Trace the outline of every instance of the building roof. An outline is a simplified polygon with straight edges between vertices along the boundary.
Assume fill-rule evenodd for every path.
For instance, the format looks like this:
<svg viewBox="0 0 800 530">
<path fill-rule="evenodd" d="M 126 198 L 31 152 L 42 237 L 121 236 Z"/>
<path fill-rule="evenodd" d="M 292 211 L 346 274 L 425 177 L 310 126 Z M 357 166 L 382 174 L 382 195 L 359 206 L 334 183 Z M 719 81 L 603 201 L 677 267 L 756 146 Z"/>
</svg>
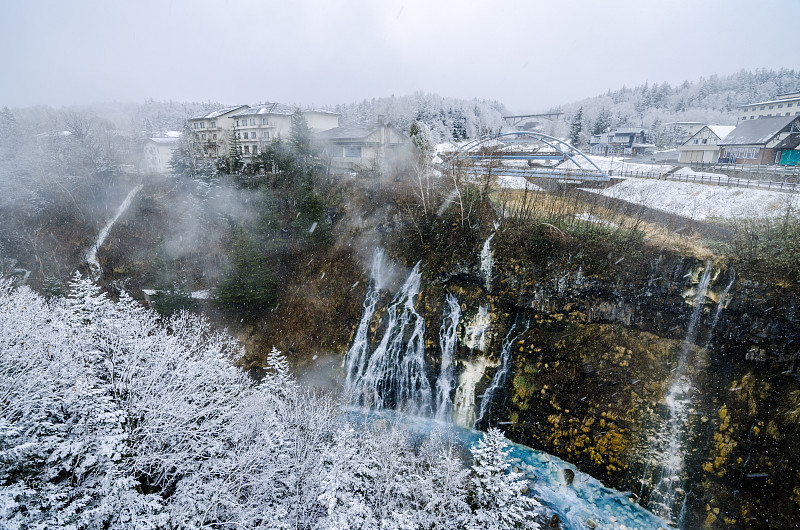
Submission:
<svg viewBox="0 0 800 530">
<path fill-rule="evenodd" d="M 736 129 L 736 126 L 712 125 L 705 126 L 712 131 L 711 132 L 715 134 L 718 138 L 723 139 L 735 129 Z"/>
<path fill-rule="evenodd" d="M 765 144 L 790 123 L 795 120 L 798 116 L 783 116 L 779 117 L 771 117 L 745 121 L 740 124 L 731 132 L 718 142 L 718 145 L 752 145 Z"/>
<path fill-rule="evenodd" d="M 255 106 L 247 108 L 232 115 L 231 117 L 258 115 L 291 115 L 295 113 L 296 107 L 280 103 L 265 103 L 263 104 L 259 104 Z"/>
<path fill-rule="evenodd" d="M 611 134 L 616 135 L 621 135 L 638 134 L 646 132 L 646 129 L 642 128 L 619 128 L 614 130 L 610 131 Z"/>
<path fill-rule="evenodd" d="M 794 92 L 789 92 L 783 93 L 776 95 L 776 99 L 764 101 L 750 103 L 738 106 L 737 108 L 743 108 L 753 106 L 771 104 L 779 103 L 783 103 L 787 101 L 800 98 L 800 91 L 796 91 Z"/>
<path fill-rule="evenodd" d="M 321 140 L 359 140 L 363 139 L 375 131 L 379 127 L 377 126 L 368 127 L 359 125 L 345 125 L 338 127 L 316 133 L 317 138 Z"/>
<path fill-rule="evenodd" d="M 158 144 L 173 144 L 178 143 L 180 137 L 156 137 L 154 138 L 148 138 L 148 141 Z"/>
<path fill-rule="evenodd" d="M 236 105 L 223 108 L 205 115 L 192 117 L 190 120 L 203 119 L 212 119 L 237 110 L 248 107 L 248 105 Z"/>
</svg>

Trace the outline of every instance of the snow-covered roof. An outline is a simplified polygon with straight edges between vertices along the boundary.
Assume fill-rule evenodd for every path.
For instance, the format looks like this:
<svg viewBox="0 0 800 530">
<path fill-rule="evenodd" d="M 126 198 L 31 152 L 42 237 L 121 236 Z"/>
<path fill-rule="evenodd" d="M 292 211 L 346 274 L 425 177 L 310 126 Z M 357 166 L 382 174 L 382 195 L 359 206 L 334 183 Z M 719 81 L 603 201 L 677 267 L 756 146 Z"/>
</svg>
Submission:
<svg viewBox="0 0 800 530">
<path fill-rule="evenodd" d="M 154 138 L 148 138 L 149 141 L 158 144 L 174 144 L 179 141 L 179 137 L 156 137 Z"/>
<path fill-rule="evenodd" d="M 776 135 L 790 123 L 799 117 L 795 116 L 782 116 L 780 117 L 771 117 L 745 121 L 743 122 L 721 140 L 718 143 L 718 145 L 750 145 L 765 144 Z"/>
<path fill-rule="evenodd" d="M 263 103 L 237 112 L 231 116 L 232 118 L 241 116 L 262 115 L 291 115 L 295 113 L 296 107 L 280 103 Z"/>
<path fill-rule="evenodd" d="M 176 138 L 181 136 L 182 133 L 179 131 L 167 131 L 164 133 L 164 137 L 172 138 Z"/>
<path fill-rule="evenodd" d="M 800 98 L 800 92 L 787 92 L 789 93 L 780 94 L 776 96 L 779 99 L 776 99 L 765 101 L 750 103 L 743 105 L 738 106 L 738 108 L 744 108 L 746 107 L 763 105 L 781 103 L 785 103 L 785 102 Z"/>
<path fill-rule="evenodd" d="M 617 135 L 622 135 L 639 134 L 644 133 L 647 131 L 642 128 L 621 128 L 610 131 L 610 134 Z"/>
<path fill-rule="evenodd" d="M 338 127 L 316 133 L 317 138 L 323 140 L 343 140 L 347 139 L 360 140 L 364 138 L 376 130 L 377 126 L 370 127 L 366 127 L 358 125 L 345 125 Z"/>
<path fill-rule="evenodd" d="M 205 119 L 210 119 L 217 118 L 223 115 L 243 108 L 247 108 L 249 105 L 236 105 L 223 108 L 205 115 L 190 118 L 190 120 Z"/>
<path fill-rule="evenodd" d="M 736 126 L 712 125 L 707 125 L 708 129 L 713 133 L 720 139 L 724 138 L 734 130 Z"/>
</svg>

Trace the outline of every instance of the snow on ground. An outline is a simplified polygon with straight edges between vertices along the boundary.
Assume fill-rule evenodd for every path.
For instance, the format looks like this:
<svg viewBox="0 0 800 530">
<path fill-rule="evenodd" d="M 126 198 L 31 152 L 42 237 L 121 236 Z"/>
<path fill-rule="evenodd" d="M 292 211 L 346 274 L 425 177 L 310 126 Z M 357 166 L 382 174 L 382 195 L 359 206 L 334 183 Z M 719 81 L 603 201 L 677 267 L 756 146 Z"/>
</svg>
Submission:
<svg viewBox="0 0 800 530">
<path fill-rule="evenodd" d="M 797 196 L 793 194 L 769 191 L 659 180 L 628 178 L 606 189 L 584 189 L 587 191 L 660 210 L 698 220 L 705 220 L 712 217 L 730 218 L 754 216 L 777 217 L 791 204 L 797 205 Z"/>
<path fill-rule="evenodd" d="M 497 186 L 507 189 L 524 189 L 526 188 L 531 191 L 540 191 L 543 189 L 538 186 L 529 182 L 525 177 L 519 176 L 512 176 L 502 175 L 497 177 Z"/>
<path fill-rule="evenodd" d="M 613 170 L 615 174 L 623 171 L 628 172 L 630 171 L 663 174 L 672 169 L 672 165 L 631 163 L 626 159 L 618 157 L 607 157 L 592 155 L 587 155 L 589 159 L 597 165 L 601 169 L 608 172 Z M 577 165 L 569 159 L 563 163 L 559 165 L 559 169 L 577 169 Z M 573 158 L 580 163 L 583 169 L 594 169 L 581 156 L 574 156 Z"/>
<path fill-rule="evenodd" d="M 723 179 L 728 179 L 727 175 L 723 174 L 706 172 L 701 172 L 695 171 L 688 167 L 684 167 L 674 172 L 673 175 L 678 176 L 701 177 L 711 177 L 715 178 L 719 177 Z"/>
</svg>

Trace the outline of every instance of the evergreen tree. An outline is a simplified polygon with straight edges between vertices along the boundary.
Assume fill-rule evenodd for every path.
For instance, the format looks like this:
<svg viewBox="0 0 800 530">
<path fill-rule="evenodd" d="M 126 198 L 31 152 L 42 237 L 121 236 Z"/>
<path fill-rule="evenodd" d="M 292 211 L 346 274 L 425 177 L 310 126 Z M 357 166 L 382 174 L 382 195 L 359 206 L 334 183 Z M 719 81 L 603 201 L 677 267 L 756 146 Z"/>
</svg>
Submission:
<svg viewBox="0 0 800 530">
<path fill-rule="evenodd" d="M 591 131 L 593 135 L 598 135 L 603 133 L 607 131 L 611 128 L 612 121 L 612 117 L 610 113 L 607 108 L 603 107 L 597 117 L 594 123 Z"/>
<path fill-rule="evenodd" d="M 570 130 L 569 139 L 573 146 L 579 147 L 583 142 L 583 107 L 580 107 L 578 111 L 574 117 L 572 121 Z"/>
<path fill-rule="evenodd" d="M 537 501 L 521 492 L 524 485 L 523 475 L 509 471 L 508 455 L 510 451 L 508 444 L 502 432 L 497 429 L 491 428 L 471 451 L 474 460 L 469 499 L 479 528 L 493 529 L 538 528 L 531 520 L 534 510 L 540 505 Z"/>
<path fill-rule="evenodd" d="M 229 174 L 234 175 L 239 173 L 244 166 L 241 146 L 239 142 L 239 131 L 234 127 L 231 133 L 231 137 L 228 155 L 225 162 L 225 171 Z"/>
<path fill-rule="evenodd" d="M 312 138 L 311 131 L 301 110 L 298 108 L 292 116 L 291 119 L 290 143 L 296 154 L 301 158 L 312 156 Z"/>
<path fill-rule="evenodd" d="M 274 303 L 277 282 L 272 265 L 272 256 L 268 255 L 265 248 L 260 248 L 244 230 L 239 230 L 234 237 L 230 254 L 230 262 L 227 272 L 215 289 L 217 304 L 226 309 L 240 311 L 246 314 L 252 315 L 267 308 Z"/>
</svg>

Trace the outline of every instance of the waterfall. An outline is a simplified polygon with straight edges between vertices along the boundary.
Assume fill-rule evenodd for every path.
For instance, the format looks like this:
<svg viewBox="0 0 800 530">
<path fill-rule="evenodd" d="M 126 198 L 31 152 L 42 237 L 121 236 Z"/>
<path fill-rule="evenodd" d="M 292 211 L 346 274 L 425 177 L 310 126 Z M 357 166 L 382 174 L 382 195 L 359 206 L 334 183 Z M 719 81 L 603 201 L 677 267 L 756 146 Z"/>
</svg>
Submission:
<svg viewBox="0 0 800 530">
<path fill-rule="evenodd" d="M 466 326 L 464 342 L 467 347 L 474 350 L 486 351 L 488 337 L 487 335 L 492 323 L 488 309 L 488 305 L 481 305 L 473 320 Z"/>
<path fill-rule="evenodd" d="M 117 209 L 113 218 L 106 223 L 99 233 L 96 240 L 84 257 L 89 267 L 89 274 L 94 281 L 99 281 L 102 275 L 102 269 L 97 257 L 97 253 L 104 243 L 110 231 L 118 220 L 129 207 L 137 193 L 144 187 L 141 183 L 131 190 Z"/>
<path fill-rule="evenodd" d="M 420 287 L 421 276 L 418 262 L 386 310 L 387 316 L 387 325 L 381 341 L 372 354 L 368 355 L 368 346 L 355 342 L 351 348 L 353 368 L 350 379 L 345 388 L 355 401 L 365 406 L 403 410 L 413 414 L 424 415 L 431 413 L 431 388 L 427 377 L 424 357 L 425 349 L 424 335 L 425 331 L 425 321 L 417 312 L 414 306 Z M 369 308 L 368 299 L 365 303 L 365 314 Z"/>
<path fill-rule="evenodd" d="M 446 298 L 443 311 L 442 322 L 439 333 L 439 338 L 441 353 L 441 359 L 440 372 L 436 382 L 436 408 L 435 419 L 443 421 L 451 421 L 453 403 L 451 399 L 451 392 L 455 386 L 453 360 L 458 340 L 457 329 L 461 314 L 460 306 L 455 296 L 448 294 Z"/>
<path fill-rule="evenodd" d="M 517 323 L 517 318 L 505 337 L 501 347 L 501 361 L 500 366 L 494 375 L 490 385 L 483 395 L 481 403 L 479 415 L 473 425 L 473 429 L 478 429 L 480 424 L 485 419 L 489 420 L 488 416 L 495 393 L 503 386 L 510 366 L 511 354 L 513 346 L 517 339 L 527 331 L 527 327 L 522 331 L 514 335 Z"/>
<path fill-rule="evenodd" d="M 708 335 L 704 348 L 706 351 L 709 347 L 713 337 L 713 333 L 719 321 L 720 316 L 728 301 L 729 292 L 734 283 L 736 278 L 735 271 L 731 268 L 731 280 L 719 298 L 717 306 L 713 316 Z"/>
<path fill-rule="evenodd" d="M 356 332 L 353 343 L 346 355 L 346 372 L 345 389 L 351 389 L 354 383 L 362 377 L 366 364 L 369 348 L 369 339 L 368 334 L 370 323 L 375 312 L 376 305 L 380 297 L 380 291 L 385 288 L 391 268 L 382 249 L 377 249 L 374 255 L 370 273 L 370 281 L 364 304 L 364 311 Z"/>
<path fill-rule="evenodd" d="M 493 258 L 490 246 L 491 241 L 495 234 L 494 231 L 486 240 L 482 248 L 480 255 L 480 271 L 485 283 L 485 285 L 487 292 L 491 292 L 491 279 L 493 264 Z"/>
<path fill-rule="evenodd" d="M 648 507 L 665 518 L 672 519 L 675 506 L 679 501 L 678 495 L 685 496 L 683 489 L 683 473 L 685 449 L 683 445 L 683 436 L 686 431 L 691 404 L 691 382 L 686 375 L 686 367 L 692 345 L 696 342 L 699 322 L 702 315 L 710 281 L 711 264 L 708 262 L 699 283 L 693 300 L 694 304 L 678 364 L 669 391 L 663 400 L 668 407 L 669 417 L 661 432 L 656 437 L 651 448 L 652 459 L 657 461 L 660 473 L 652 475 L 654 480 Z M 646 469 L 643 484 L 647 481 L 648 468 Z"/>
</svg>

